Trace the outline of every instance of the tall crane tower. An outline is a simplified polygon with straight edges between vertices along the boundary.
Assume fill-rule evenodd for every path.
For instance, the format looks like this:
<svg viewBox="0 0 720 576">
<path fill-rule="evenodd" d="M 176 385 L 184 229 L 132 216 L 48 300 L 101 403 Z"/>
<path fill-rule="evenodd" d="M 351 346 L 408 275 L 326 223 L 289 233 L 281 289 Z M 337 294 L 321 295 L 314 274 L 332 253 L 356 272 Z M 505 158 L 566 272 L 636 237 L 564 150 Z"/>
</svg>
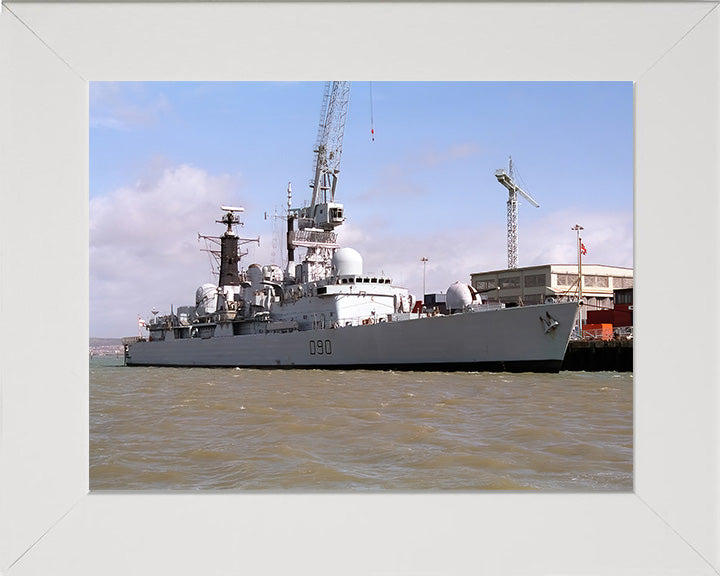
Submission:
<svg viewBox="0 0 720 576">
<path fill-rule="evenodd" d="M 294 248 L 303 247 L 307 249 L 302 269 L 302 281 L 313 281 L 326 277 L 330 271 L 333 252 L 338 248 L 335 228 L 343 223 L 345 219 L 343 205 L 335 202 L 335 198 L 350 89 L 350 82 L 333 81 L 325 84 L 321 109 L 321 115 L 314 152 L 315 156 L 313 175 L 310 185 L 312 192 L 310 205 L 302 208 L 288 209 L 288 258 L 290 266 L 294 259 Z M 291 202 L 291 191 L 288 187 L 289 205 Z M 298 223 L 298 230 L 294 230 L 294 221 Z"/>
<path fill-rule="evenodd" d="M 500 184 L 507 188 L 509 195 L 507 203 L 507 243 L 508 269 L 517 269 L 518 263 L 518 192 L 533 205 L 539 207 L 538 203 L 516 183 L 514 179 L 512 158 L 510 156 L 508 170 L 502 169 L 497 170 L 495 175 Z"/>
</svg>

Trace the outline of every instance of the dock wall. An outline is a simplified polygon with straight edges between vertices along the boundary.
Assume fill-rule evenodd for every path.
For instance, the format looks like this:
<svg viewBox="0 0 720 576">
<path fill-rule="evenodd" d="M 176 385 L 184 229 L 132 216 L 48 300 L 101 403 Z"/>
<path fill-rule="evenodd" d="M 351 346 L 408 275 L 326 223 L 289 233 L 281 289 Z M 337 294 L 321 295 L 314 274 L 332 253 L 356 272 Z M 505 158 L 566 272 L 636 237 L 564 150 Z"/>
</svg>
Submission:
<svg viewBox="0 0 720 576">
<path fill-rule="evenodd" d="M 633 368 L 633 340 L 590 340 L 588 341 L 570 341 L 560 370 L 579 371 L 608 371 L 631 372 Z"/>
</svg>

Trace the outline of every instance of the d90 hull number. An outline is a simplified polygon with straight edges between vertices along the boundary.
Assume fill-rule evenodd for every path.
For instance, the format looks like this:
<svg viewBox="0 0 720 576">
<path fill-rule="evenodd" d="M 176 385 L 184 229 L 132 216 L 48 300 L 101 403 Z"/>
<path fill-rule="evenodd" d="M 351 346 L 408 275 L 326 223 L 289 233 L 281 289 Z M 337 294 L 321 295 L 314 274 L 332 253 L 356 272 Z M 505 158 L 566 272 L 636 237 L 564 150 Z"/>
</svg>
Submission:
<svg viewBox="0 0 720 576">
<path fill-rule="evenodd" d="M 328 355 L 332 354 L 332 344 L 329 339 L 323 340 L 319 339 L 309 341 L 309 349 L 310 355 Z"/>
</svg>

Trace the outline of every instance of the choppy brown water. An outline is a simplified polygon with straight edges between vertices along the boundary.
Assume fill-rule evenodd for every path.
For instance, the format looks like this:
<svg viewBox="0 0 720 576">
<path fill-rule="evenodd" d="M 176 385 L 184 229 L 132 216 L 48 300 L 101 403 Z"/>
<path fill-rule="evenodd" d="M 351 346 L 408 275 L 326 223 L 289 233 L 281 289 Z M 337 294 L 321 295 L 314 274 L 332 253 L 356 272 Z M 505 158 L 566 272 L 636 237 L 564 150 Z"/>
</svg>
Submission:
<svg viewBox="0 0 720 576">
<path fill-rule="evenodd" d="M 90 360 L 90 485 L 92 490 L 122 489 L 364 491 L 523 489 L 587 491 L 632 491 L 632 374 L 565 372 L 556 375 L 534 374 L 155 368 L 124 367 L 120 358 L 97 357 Z"/>
</svg>

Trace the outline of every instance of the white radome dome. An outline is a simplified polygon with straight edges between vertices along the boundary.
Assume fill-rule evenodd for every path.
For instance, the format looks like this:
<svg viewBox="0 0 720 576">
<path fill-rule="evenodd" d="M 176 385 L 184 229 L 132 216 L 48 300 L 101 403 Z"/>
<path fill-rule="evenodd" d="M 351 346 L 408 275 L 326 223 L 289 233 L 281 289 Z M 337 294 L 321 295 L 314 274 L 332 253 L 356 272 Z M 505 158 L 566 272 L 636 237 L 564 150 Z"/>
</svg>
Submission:
<svg viewBox="0 0 720 576">
<path fill-rule="evenodd" d="M 332 261 L 332 268 L 335 275 L 339 276 L 362 275 L 363 271 L 363 263 L 362 256 L 354 248 L 345 247 L 337 250 L 333 256 Z"/>
<path fill-rule="evenodd" d="M 473 296 L 471 288 L 468 284 L 465 284 L 458 281 L 454 283 L 447 289 L 446 296 L 446 305 L 449 310 L 461 310 L 473 302 Z"/>
</svg>

